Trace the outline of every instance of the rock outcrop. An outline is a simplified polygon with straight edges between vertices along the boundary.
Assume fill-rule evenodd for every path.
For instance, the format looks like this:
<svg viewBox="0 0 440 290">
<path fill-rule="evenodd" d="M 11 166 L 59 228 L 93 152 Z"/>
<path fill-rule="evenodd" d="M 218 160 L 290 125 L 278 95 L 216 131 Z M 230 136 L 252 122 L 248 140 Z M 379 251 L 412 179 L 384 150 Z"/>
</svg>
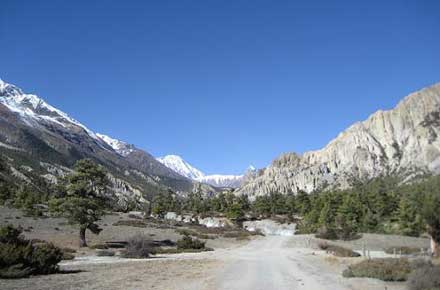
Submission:
<svg viewBox="0 0 440 290">
<path fill-rule="evenodd" d="M 324 188 L 346 188 L 351 186 L 354 181 L 365 180 L 380 176 L 393 175 L 401 176 L 404 181 L 426 173 L 440 174 L 440 83 L 409 95 L 398 104 L 394 109 L 387 111 L 378 111 L 362 122 L 355 123 L 321 150 L 308 152 L 302 155 L 287 153 L 274 160 L 271 165 L 252 178 L 248 179 L 236 193 L 241 194 L 246 194 L 252 197 L 276 192 L 287 193 L 295 193 L 301 190 L 308 192 Z"/>
</svg>

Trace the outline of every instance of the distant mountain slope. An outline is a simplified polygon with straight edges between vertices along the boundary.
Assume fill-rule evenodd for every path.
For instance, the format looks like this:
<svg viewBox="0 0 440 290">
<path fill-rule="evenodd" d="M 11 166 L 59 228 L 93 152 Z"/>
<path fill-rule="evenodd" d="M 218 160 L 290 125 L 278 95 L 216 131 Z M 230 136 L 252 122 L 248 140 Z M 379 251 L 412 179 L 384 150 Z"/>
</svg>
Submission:
<svg viewBox="0 0 440 290">
<path fill-rule="evenodd" d="M 222 175 L 218 174 L 210 175 L 206 175 L 202 172 L 188 163 L 179 156 L 175 155 L 168 155 L 166 156 L 157 158 L 157 160 L 176 172 L 190 179 L 217 187 L 225 187 L 236 188 L 240 186 L 243 180 L 245 175 Z M 248 171 L 253 171 L 256 169 L 251 166 L 248 169 Z"/>
<path fill-rule="evenodd" d="M 52 182 L 56 182 L 57 178 L 65 173 L 80 158 L 91 158 L 106 167 L 111 175 L 114 193 L 126 201 L 137 199 L 150 198 L 159 192 L 171 189 L 177 192 L 190 192 L 198 184 L 182 176 L 160 163 L 152 156 L 146 152 L 126 143 L 101 134 L 96 134 L 84 125 L 52 106 L 36 95 L 25 93 L 17 87 L 0 80 L 0 151 L 3 156 L 7 156 L 11 167 L 18 171 L 24 166 L 28 167 L 46 177 Z M 210 193 L 213 189 L 205 186 L 203 189 Z"/>
<path fill-rule="evenodd" d="M 288 153 L 280 156 L 255 177 L 247 180 L 238 191 L 239 194 L 256 195 L 264 195 L 273 192 L 289 193 L 301 190 L 310 192 L 320 188 L 331 187 L 344 188 L 348 187 L 355 181 L 364 180 L 383 175 L 400 175 L 402 180 L 414 178 L 414 176 L 429 173 L 440 174 L 440 83 L 409 95 L 396 106 L 393 110 L 376 112 L 365 121 L 356 123 L 340 134 L 324 148 L 320 150 L 308 152 L 302 155 Z"/>
<path fill-rule="evenodd" d="M 244 176 L 245 175 L 227 175 L 213 174 L 215 175 L 210 175 L 204 176 L 196 180 L 217 187 L 219 187 L 238 188 L 241 184 L 243 180 Z"/>
<path fill-rule="evenodd" d="M 195 168 L 185 161 L 179 156 L 175 155 L 168 155 L 163 157 L 158 157 L 157 160 L 169 168 L 173 170 L 181 175 L 194 180 L 201 178 L 205 176 L 206 175 L 199 170 Z"/>
</svg>

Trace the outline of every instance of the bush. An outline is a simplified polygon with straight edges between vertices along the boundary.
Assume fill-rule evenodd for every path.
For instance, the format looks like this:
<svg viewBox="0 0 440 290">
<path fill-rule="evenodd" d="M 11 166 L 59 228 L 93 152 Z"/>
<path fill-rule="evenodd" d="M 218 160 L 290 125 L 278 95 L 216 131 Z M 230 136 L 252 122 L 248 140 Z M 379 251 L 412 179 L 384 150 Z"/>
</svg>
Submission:
<svg viewBox="0 0 440 290">
<path fill-rule="evenodd" d="M 416 269 L 409 275 L 408 279 L 408 283 L 407 285 L 409 290 L 436 290 L 440 289 L 440 266 L 434 266 L 430 263 L 426 263 L 423 266 Z"/>
<path fill-rule="evenodd" d="M 132 237 L 128 239 L 127 243 L 126 248 L 122 253 L 122 256 L 126 258 L 134 258 L 138 259 L 147 258 L 151 255 L 149 254 L 154 254 L 153 246 L 151 241 L 145 236 L 140 234 Z"/>
<path fill-rule="evenodd" d="M 346 248 L 339 246 L 334 245 L 330 245 L 326 243 L 319 243 L 318 246 L 320 249 L 324 250 L 328 253 L 330 253 L 335 256 L 340 257 L 359 257 L 362 256 L 358 253 Z"/>
<path fill-rule="evenodd" d="M 21 229 L 16 229 L 11 226 L 0 228 L 0 278 L 19 278 L 26 277 L 30 275 L 45 274 L 55 273 L 58 269 L 58 263 L 63 259 L 63 251 L 60 249 L 49 243 L 34 243 L 24 239 L 21 235 Z"/>
<path fill-rule="evenodd" d="M 62 250 L 49 243 L 34 245 L 33 250 L 32 256 L 30 260 L 31 262 L 31 267 L 35 269 L 37 274 L 48 274 L 56 272 L 58 268 L 57 264 L 62 260 L 63 254 Z"/>
<path fill-rule="evenodd" d="M 373 278 L 385 281 L 405 281 L 411 271 L 411 267 L 410 262 L 406 259 L 380 258 L 382 259 L 378 259 L 366 260 L 361 262 L 357 264 L 351 265 L 343 272 L 343 276 L 347 278 L 355 277 L 364 278 Z"/>
<path fill-rule="evenodd" d="M 192 236 L 196 237 L 200 239 L 215 239 L 216 237 L 217 236 L 201 233 L 200 233 L 196 231 L 185 229 L 177 229 L 176 232 L 182 235 L 188 236 Z"/>
<path fill-rule="evenodd" d="M 192 238 L 188 235 L 186 235 L 177 241 L 177 249 L 204 249 L 205 247 L 205 242 L 203 242 L 195 238 L 195 239 Z"/>
</svg>

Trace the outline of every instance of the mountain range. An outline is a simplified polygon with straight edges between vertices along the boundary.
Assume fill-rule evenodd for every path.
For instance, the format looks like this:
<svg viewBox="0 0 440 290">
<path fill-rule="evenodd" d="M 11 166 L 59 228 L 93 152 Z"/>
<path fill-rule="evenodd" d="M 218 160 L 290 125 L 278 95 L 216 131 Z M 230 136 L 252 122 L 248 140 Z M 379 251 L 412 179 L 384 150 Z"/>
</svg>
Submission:
<svg viewBox="0 0 440 290">
<path fill-rule="evenodd" d="M 284 154 L 275 159 L 271 164 L 252 178 L 246 180 L 238 191 L 238 194 L 245 194 L 253 197 L 274 192 L 287 193 L 295 193 L 299 191 L 312 192 L 320 189 L 339 188 L 343 189 L 351 186 L 356 182 L 363 181 L 382 176 L 396 176 L 404 182 L 429 174 L 440 174 L 440 83 L 429 87 L 408 95 L 392 110 L 384 111 L 380 110 L 370 116 L 367 120 L 355 123 L 320 150 L 307 152 L 303 154 L 289 153 Z M 311 132 L 312 135 L 320 132 Z"/>
<path fill-rule="evenodd" d="M 132 145 L 92 131 L 82 124 L 65 113 L 50 105 L 37 95 L 25 93 L 18 87 L 0 80 L 0 148 L 1 156 L 7 160 L 14 178 L 36 186 L 41 183 L 40 177 L 49 183 L 56 183 L 58 179 L 68 173 L 76 161 L 83 158 L 90 158 L 102 165 L 108 170 L 112 186 L 113 194 L 118 198 L 121 205 L 143 202 L 159 192 L 171 190 L 181 194 L 197 190 L 207 194 L 212 194 L 216 190 L 207 185 L 189 179 L 175 172 L 156 160 L 152 155 Z"/>
<path fill-rule="evenodd" d="M 166 156 L 157 158 L 157 160 L 169 168 L 173 170 L 181 175 L 198 182 L 205 183 L 216 187 L 225 188 L 223 187 L 232 188 L 238 188 L 244 180 L 246 174 L 250 174 L 256 170 L 253 166 L 249 166 L 245 173 L 241 175 L 223 175 L 219 174 L 207 175 L 198 169 L 194 167 L 188 163 L 179 156 L 175 155 L 168 155 Z"/>
<path fill-rule="evenodd" d="M 182 195 L 199 190 L 207 195 L 215 194 L 219 187 L 238 187 L 235 192 L 253 197 L 278 192 L 282 193 L 311 192 L 322 189 L 347 188 L 358 182 L 381 176 L 398 176 L 404 183 L 420 176 L 440 173 L 440 84 L 436 84 L 406 96 L 393 110 L 375 112 L 365 121 L 355 123 L 321 149 L 300 154 L 290 152 L 277 157 L 269 166 L 258 171 L 252 168 L 241 175 L 206 175 L 175 154 L 157 158 L 129 143 L 95 132 L 60 110 L 52 106 L 36 95 L 26 93 L 16 86 L 0 80 L 0 147 L 1 159 L 6 161 L 9 170 L 0 170 L 0 179 L 7 179 L 19 184 L 24 182 L 37 188 L 43 183 L 54 184 L 70 171 L 76 160 L 89 157 L 106 168 L 112 185 L 111 190 L 121 206 L 136 205 L 151 199 L 155 194 L 170 190 Z"/>
</svg>

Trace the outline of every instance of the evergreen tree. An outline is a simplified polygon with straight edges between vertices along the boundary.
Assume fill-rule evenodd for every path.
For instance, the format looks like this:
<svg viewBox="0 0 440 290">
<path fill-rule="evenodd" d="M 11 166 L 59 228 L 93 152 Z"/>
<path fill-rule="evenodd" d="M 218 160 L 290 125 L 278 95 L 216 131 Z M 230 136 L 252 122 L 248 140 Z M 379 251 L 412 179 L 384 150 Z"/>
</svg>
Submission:
<svg viewBox="0 0 440 290">
<path fill-rule="evenodd" d="M 77 162 L 74 167 L 74 171 L 67 177 L 67 187 L 65 192 L 65 196 L 51 200 L 50 207 L 52 211 L 66 217 L 70 223 L 79 225 L 80 235 L 79 233 L 80 243 L 80 247 L 86 247 L 86 230 L 88 229 L 97 235 L 101 230 L 96 223 L 104 213 L 105 205 L 106 207 L 105 191 L 108 184 L 108 180 L 106 175 L 106 171 L 89 159 L 84 159 Z"/>
<path fill-rule="evenodd" d="M 340 232 L 340 237 L 343 239 L 348 239 L 352 237 L 356 233 L 359 231 L 360 226 L 363 215 L 362 205 L 359 198 L 357 194 L 351 192 L 344 195 L 342 204 L 338 207 L 337 214 L 335 221 L 336 226 Z"/>
<path fill-rule="evenodd" d="M 436 188 L 431 188 L 432 191 L 428 192 L 426 195 L 421 213 L 426 223 L 428 233 L 431 237 L 431 249 L 433 256 L 438 257 L 439 255 L 440 230 L 440 192 L 438 187 Z"/>
<path fill-rule="evenodd" d="M 405 196 L 400 200 L 398 212 L 398 216 L 399 226 L 402 232 L 402 234 L 412 236 L 419 236 L 423 230 L 424 225 L 423 220 L 420 213 L 421 209 L 417 205 L 417 204 L 410 196 Z"/>
<path fill-rule="evenodd" d="M 179 208 L 177 199 L 174 193 L 170 190 L 167 191 L 162 193 L 157 194 L 153 199 L 151 207 L 151 213 L 157 215 L 162 218 L 164 217 L 167 212 L 179 212 Z"/>
<path fill-rule="evenodd" d="M 303 191 L 299 191 L 297 194 L 296 199 L 296 212 L 301 215 L 304 216 L 311 210 L 311 202 L 309 194 Z"/>
</svg>

